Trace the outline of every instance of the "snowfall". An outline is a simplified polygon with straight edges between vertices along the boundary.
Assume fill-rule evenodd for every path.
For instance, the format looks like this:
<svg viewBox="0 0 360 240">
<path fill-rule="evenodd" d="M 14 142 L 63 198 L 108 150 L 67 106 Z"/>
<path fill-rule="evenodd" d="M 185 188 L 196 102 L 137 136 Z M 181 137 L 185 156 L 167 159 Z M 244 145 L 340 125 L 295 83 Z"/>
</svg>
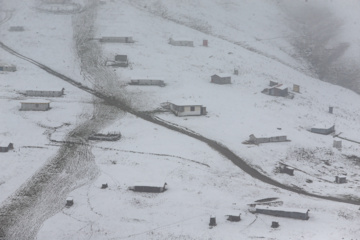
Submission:
<svg viewBox="0 0 360 240">
<path fill-rule="evenodd" d="M 320 45 L 323 51 L 330 52 L 346 42 L 347 48 L 331 60 L 332 66 L 359 66 L 360 38 L 360 0 L 334 0 L 300 1 L 272 0 L 264 1 L 228 0 L 0 0 L 0 64 L 16 65 L 16 72 L 0 71 L 0 147 L 13 143 L 14 149 L 0 155 L 0 239 L 129 239 L 360 239 L 360 186 L 360 124 L 360 97 L 356 90 L 332 84 L 325 78 L 319 79 L 314 63 L 300 54 L 294 39 L 305 38 L 300 30 L 309 27 L 307 20 L 312 13 L 324 17 L 323 32 L 313 32 L 314 36 L 337 32 Z M 213 140 L 229 149 L 255 170 L 279 183 L 310 194 L 302 194 L 274 186 L 252 177 L 211 146 L 199 140 L 145 120 L 95 97 L 77 86 L 85 86 L 121 100 L 132 109 L 149 114 L 159 120 Z M 275 206 L 309 211 L 309 221 L 251 213 L 248 205 L 271 197 Z M 26 90 L 42 90 L 59 91 L 64 87 L 65 95 L 59 98 L 40 98 L 50 101 L 50 111 L 20 111 L 21 101 L 38 99 L 24 95 Z M 179 117 L 161 107 L 170 102 L 177 104 L 192 104 L 206 106 L 207 114 L 203 116 Z M 167 183 L 167 191 L 160 193 L 141 193 L 127 189 L 139 183 Z M 262 93 L 272 80 L 288 87 L 291 98 L 270 96 Z M 134 76 L 165 80 L 166 87 L 127 85 Z M 260 137 L 286 136 L 289 141 L 276 143 L 246 144 L 250 134 Z M 112 142 L 87 140 L 91 133 L 121 132 L 121 140 Z M 105 62 L 113 60 L 116 54 L 128 55 L 130 65 L 126 68 L 105 66 Z M 213 74 L 231 75 L 231 84 L 221 85 L 209 83 Z M 135 43 L 113 43 L 99 42 L 100 37 L 132 37 Z M 34 60 L 81 84 L 73 85 L 39 67 Z M 335 126 L 335 133 L 325 135 L 310 133 L 312 126 Z M 193 48 L 169 45 L 169 38 L 193 40 Z M 325 24 L 328 16 L 339 21 L 336 31 Z M 294 168 L 294 177 L 279 171 L 284 165 Z M 229 222 L 226 215 L 240 215 L 241 222 Z M 335 176 L 346 176 L 347 182 L 342 184 L 335 183 Z M 65 207 L 67 197 L 74 198 L 74 206 Z M 210 215 L 216 217 L 217 226 L 209 226 Z M 12 26 L 23 26 L 24 31 L 8 31 Z M 334 140 L 343 142 L 341 149 L 333 147 Z M 300 92 L 293 92 L 293 84 L 300 85 Z M 279 228 L 270 228 L 273 221 L 279 222 Z M 20 54 L 11 54 L 8 47 Z M 208 46 L 203 46 L 203 40 L 208 40 Z M 328 200 L 310 195 L 332 198 Z M 107 182 L 108 188 L 100 188 Z"/>
</svg>

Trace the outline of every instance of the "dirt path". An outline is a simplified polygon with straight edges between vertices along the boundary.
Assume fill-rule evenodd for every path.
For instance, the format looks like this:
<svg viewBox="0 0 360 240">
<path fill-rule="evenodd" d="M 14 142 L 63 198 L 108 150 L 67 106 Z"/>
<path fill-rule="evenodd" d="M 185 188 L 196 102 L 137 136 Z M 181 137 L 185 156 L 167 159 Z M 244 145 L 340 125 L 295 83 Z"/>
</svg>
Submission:
<svg viewBox="0 0 360 240">
<path fill-rule="evenodd" d="M 233 162 L 237 166 L 252 177 L 270 185 L 286 190 L 303 195 L 331 201 L 339 202 L 358 205 L 360 204 L 360 199 L 350 198 L 342 198 L 331 196 L 324 196 L 308 192 L 292 186 L 290 186 L 280 183 L 261 173 L 247 163 L 228 148 L 220 143 L 216 142 L 216 141 L 205 137 L 193 131 L 190 131 L 185 128 L 180 127 L 171 123 L 166 122 L 147 113 L 137 111 L 134 109 L 121 99 L 113 96 L 109 96 L 102 92 L 100 92 L 80 84 L 76 81 L 60 73 L 56 72 L 50 68 L 42 64 L 24 56 L 9 48 L 7 46 L 0 42 L 0 47 L 9 52 L 34 64 L 46 71 L 87 92 L 103 100 L 108 104 L 116 107 L 124 111 L 132 114 L 140 118 L 153 123 L 196 139 L 205 143 L 225 157 Z"/>
</svg>

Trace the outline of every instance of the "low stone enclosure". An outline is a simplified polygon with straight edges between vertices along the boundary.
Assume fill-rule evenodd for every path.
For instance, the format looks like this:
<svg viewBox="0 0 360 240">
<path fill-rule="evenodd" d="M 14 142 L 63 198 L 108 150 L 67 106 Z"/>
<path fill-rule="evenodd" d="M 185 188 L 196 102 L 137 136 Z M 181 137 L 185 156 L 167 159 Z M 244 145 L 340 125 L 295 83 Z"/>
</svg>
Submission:
<svg viewBox="0 0 360 240">
<path fill-rule="evenodd" d="M 164 87 L 165 85 L 165 84 L 164 80 L 155 78 L 133 78 L 129 83 L 129 85 L 135 85 L 152 86 L 157 86 Z"/>
<path fill-rule="evenodd" d="M 245 144 L 255 144 L 257 145 L 262 143 L 266 143 L 283 142 L 287 142 L 291 141 L 287 139 L 287 136 L 280 136 L 268 137 L 258 138 L 253 135 L 255 134 L 251 134 L 249 137 L 249 140 L 242 142 Z"/>
<path fill-rule="evenodd" d="M 303 220 L 308 220 L 309 218 L 309 214 L 308 214 L 310 210 L 306 209 L 297 209 L 278 207 L 273 207 L 265 206 L 267 207 L 261 206 L 256 206 L 248 210 L 253 213 L 259 213 L 267 215 L 270 215 L 278 217 L 284 217 Z"/>
<path fill-rule="evenodd" d="M 133 38 L 129 36 L 125 37 L 119 37 L 109 36 L 107 37 L 101 37 L 99 40 L 100 42 L 105 43 L 134 43 L 134 42 Z"/>
<path fill-rule="evenodd" d="M 64 88 L 63 88 L 59 91 L 49 91 L 43 90 L 45 91 L 33 90 L 29 90 L 25 91 L 25 95 L 27 96 L 34 97 L 60 97 L 64 95 Z"/>
<path fill-rule="evenodd" d="M 21 106 L 20 110 L 23 111 L 46 111 L 50 109 L 50 101 L 40 99 L 38 100 L 34 99 L 30 99 L 21 102 Z"/>
<path fill-rule="evenodd" d="M 13 144 L 14 143 L 9 143 L 8 146 L 0 146 L 0 152 L 8 152 L 9 150 L 13 150 L 14 149 Z"/>
<path fill-rule="evenodd" d="M 1 71 L 8 72 L 15 72 L 17 69 L 15 65 L 7 64 L 0 64 L 0 73 Z"/>
<path fill-rule="evenodd" d="M 334 125 L 330 127 L 326 126 L 315 126 L 310 129 L 310 133 L 311 132 L 319 134 L 327 135 L 331 133 L 335 132 L 335 125 Z"/>
<path fill-rule="evenodd" d="M 128 59 L 127 55 L 115 55 L 114 60 L 108 60 L 105 62 L 105 66 L 120 67 L 128 67 L 129 65 Z"/>
<path fill-rule="evenodd" d="M 91 140 L 106 141 L 116 141 L 120 139 L 121 138 L 121 134 L 118 132 L 112 132 L 114 133 L 109 133 L 105 134 L 99 133 L 93 134 L 87 139 Z"/>
<path fill-rule="evenodd" d="M 137 184 L 133 186 L 131 186 L 127 189 L 137 192 L 141 192 L 156 193 L 161 193 L 167 190 L 166 188 L 167 184 L 166 181 L 163 185 L 161 184 L 142 183 Z"/>
</svg>

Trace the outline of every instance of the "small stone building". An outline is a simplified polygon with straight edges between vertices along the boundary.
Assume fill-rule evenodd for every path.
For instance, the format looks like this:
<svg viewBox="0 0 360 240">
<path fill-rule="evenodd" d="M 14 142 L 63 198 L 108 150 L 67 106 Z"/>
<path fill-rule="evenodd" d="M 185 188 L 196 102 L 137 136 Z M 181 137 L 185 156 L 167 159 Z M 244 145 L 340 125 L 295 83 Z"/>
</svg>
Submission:
<svg viewBox="0 0 360 240">
<path fill-rule="evenodd" d="M 23 101 L 21 102 L 21 106 L 20 110 L 25 111 L 46 111 L 50 109 L 50 101 L 39 99 L 28 99 L 30 100 Z"/>
<path fill-rule="evenodd" d="M 4 64 L 0 64 L 0 71 L 13 72 L 15 72 L 17 70 L 15 65 Z"/>
<path fill-rule="evenodd" d="M 222 84 L 231 84 L 231 76 L 223 74 L 215 74 L 211 76 L 211 83 Z"/>
<path fill-rule="evenodd" d="M 0 152 L 8 152 L 10 150 L 14 149 L 13 144 L 14 143 L 9 143 L 6 147 L 6 144 L 2 144 L 1 142 L 0 148 Z"/>
<path fill-rule="evenodd" d="M 169 39 L 169 44 L 175 46 L 183 46 L 192 47 L 194 46 L 193 41 L 184 39 L 179 39 L 175 40 L 172 38 Z"/>
<path fill-rule="evenodd" d="M 281 84 L 277 85 L 276 85 L 270 88 L 265 88 L 262 92 L 262 93 L 273 96 L 278 96 L 285 97 L 289 95 L 288 90 L 289 89 Z"/>
<path fill-rule="evenodd" d="M 134 41 L 132 37 L 128 36 L 129 37 L 104 37 L 100 38 L 100 42 L 109 43 L 134 43 Z"/>
<path fill-rule="evenodd" d="M 128 56 L 126 55 L 115 55 L 115 61 L 112 65 L 112 66 L 127 67 L 128 67 L 129 63 L 128 62 Z"/>
<path fill-rule="evenodd" d="M 64 95 L 64 88 L 62 88 L 61 91 L 52 91 L 42 90 L 44 91 L 38 90 L 28 90 L 25 92 L 26 96 L 35 97 L 60 97 Z"/>
<path fill-rule="evenodd" d="M 129 84 L 132 85 L 137 85 L 160 86 L 162 87 L 165 86 L 165 83 L 163 79 L 154 77 L 153 78 L 139 77 L 140 78 L 135 77 L 137 78 L 132 78 Z"/>
<path fill-rule="evenodd" d="M 309 218 L 309 214 L 308 216 L 309 210 L 307 209 L 294 209 L 290 208 L 274 207 L 268 207 L 256 206 L 254 211 L 253 209 L 252 212 L 275 216 L 280 217 L 294 218 L 295 219 L 308 220 Z"/>
<path fill-rule="evenodd" d="M 318 125 L 313 127 L 309 130 L 314 133 L 327 135 L 331 133 L 335 132 L 335 125 L 334 125 L 330 127 L 329 127 L 325 125 Z"/>
<path fill-rule="evenodd" d="M 130 190 L 137 192 L 144 192 L 155 193 L 159 193 L 163 192 L 167 190 L 166 187 L 167 183 L 166 182 L 162 184 L 161 184 L 141 183 L 137 184 L 128 188 Z"/>
<path fill-rule="evenodd" d="M 203 105 L 187 104 L 176 104 L 170 103 L 169 106 L 171 111 L 177 116 L 195 116 L 206 115 L 206 107 L 201 106 Z"/>
<path fill-rule="evenodd" d="M 287 136 L 282 136 L 266 137 L 258 138 L 253 135 L 255 134 L 251 134 L 249 137 L 249 138 L 248 142 L 254 144 L 266 143 L 275 142 L 285 142 L 290 140 L 287 140 Z"/>
<path fill-rule="evenodd" d="M 347 182 L 346 177 L 347 176 L 335 176 L 335 182 L 341 184 L 342 183 L 346 183 Z"/>
</svg>

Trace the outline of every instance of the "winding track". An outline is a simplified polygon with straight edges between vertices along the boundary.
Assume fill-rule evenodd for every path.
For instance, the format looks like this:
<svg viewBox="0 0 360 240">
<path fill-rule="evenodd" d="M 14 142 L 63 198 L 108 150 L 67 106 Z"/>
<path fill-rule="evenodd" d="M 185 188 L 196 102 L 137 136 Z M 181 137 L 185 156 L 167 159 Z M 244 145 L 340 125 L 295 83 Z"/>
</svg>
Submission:
<svg viewBox="0 0 360 240">
<path fill-rule="evenodd" d="M 299 194 L 316 198 L 349 204 L 360 205 L 360 199 L 356 198 L 350 198 L 348 199 L 331 196 L 325 196 L 312 193 L 290 186 L 280 183 L 261 173 L 246 163 L 246 162 L 225 146 L 211 139 L 205 137 L 195 132 L 187 130 L 176 125 L 166 122 L 147 113 L 137 111 L 119 99 L 113 96 L 109 96 L 104 93 L 95 90 L 83 85 L 80 83 L 60 73 L 55 71 L 49 67 L 19 53 L 9 47 L 0 41 L 0 47 L 11 54 L 12 54 L 33 64 L 47 72 L 77 87 L 82 90 L 87 92 L 103 100 L 108 104 L 116 107 L 124 111 L 134 115 L 142 119 L 188 136 L 205 143 L 225 157 L 232 161 L 237 166 L 252 177 L 270 185 L 286 190 Z"/>
</svg>

